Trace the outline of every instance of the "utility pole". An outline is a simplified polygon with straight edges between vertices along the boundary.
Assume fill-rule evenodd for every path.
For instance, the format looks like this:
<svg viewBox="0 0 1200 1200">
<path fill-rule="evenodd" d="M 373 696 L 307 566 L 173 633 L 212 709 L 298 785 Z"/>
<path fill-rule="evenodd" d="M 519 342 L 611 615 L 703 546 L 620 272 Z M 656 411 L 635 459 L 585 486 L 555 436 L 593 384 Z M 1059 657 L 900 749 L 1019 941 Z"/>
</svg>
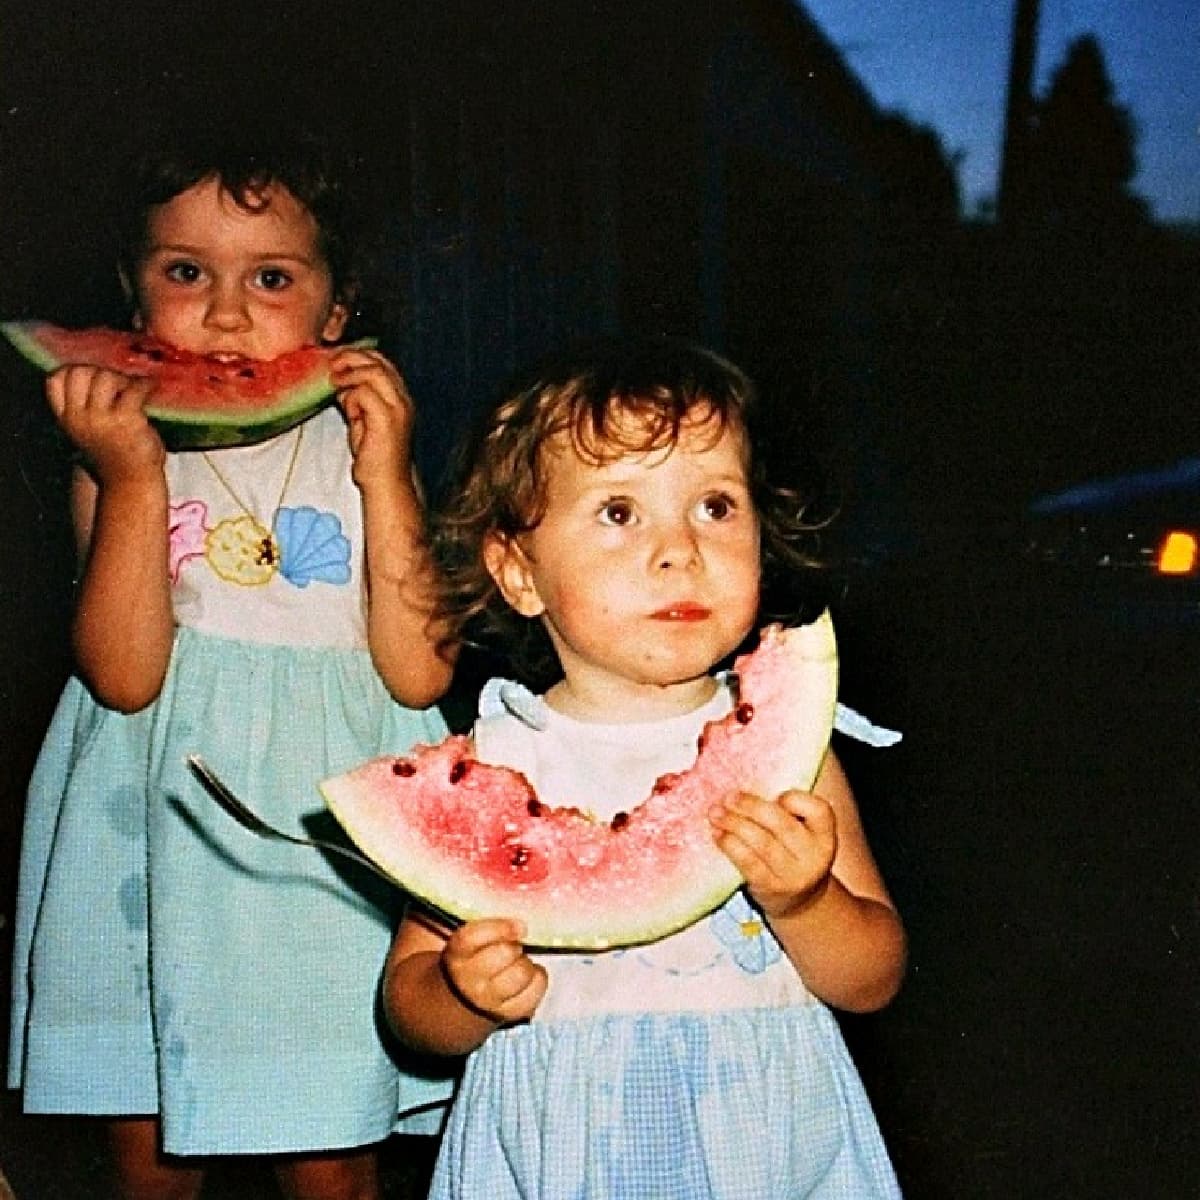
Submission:
<svg viewBox="0 0 1200 1200">
<path fill-rule="evenodd" d="M 1032 84 L 1036 53 L 1040 0 L 1016 0 L 1015 4 L 1010 65 L 997 207 L 1000 224 L 1010 227 L 1020 223 L 1027 208 L 1029 182 L 1029 156 L 1034 108 Z"/>
</svg>

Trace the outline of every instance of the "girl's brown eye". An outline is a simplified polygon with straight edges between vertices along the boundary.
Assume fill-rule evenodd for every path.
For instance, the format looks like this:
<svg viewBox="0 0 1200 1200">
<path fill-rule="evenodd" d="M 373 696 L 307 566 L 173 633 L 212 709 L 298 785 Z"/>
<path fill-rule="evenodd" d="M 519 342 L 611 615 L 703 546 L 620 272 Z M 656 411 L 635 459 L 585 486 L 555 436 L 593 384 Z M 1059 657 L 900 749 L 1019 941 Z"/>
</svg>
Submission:
<svg viewBox="0 0 1200 1200">
<path fill-rule="evenodd" d="M 188 284 L 196 282 L 201 277 L 201 269 L 197 264 L 186 261 L 180 261 L 169 264 L 166 269 L 165 273 L 168 278 L 176 282 Z"/>
<path fill-rule="evenodd" d="M 604 523 L 616 526 L 625 526 L 633 522 L 633 512 L 631 506 L 625 501 L 609 501 L 601 510 L 600 516 Z"/>
<path fill-rule="evenodd" d="M 721 521 L 727 519 L 735 510 L 736 506 L 730 497 L 723 494 L 717 494 L 705 498 L 702 504 L 704 514 L 709 520 Z"/>
<path fill-rule="evenodd" d="M 286 271 L 276 268 L 267 267 L 260 270 L 257 274 L 256 281 L 260 287 L 268 291 L 277 291 L 286 288 L 291 282 L 291 277 Z"/>
</svg>

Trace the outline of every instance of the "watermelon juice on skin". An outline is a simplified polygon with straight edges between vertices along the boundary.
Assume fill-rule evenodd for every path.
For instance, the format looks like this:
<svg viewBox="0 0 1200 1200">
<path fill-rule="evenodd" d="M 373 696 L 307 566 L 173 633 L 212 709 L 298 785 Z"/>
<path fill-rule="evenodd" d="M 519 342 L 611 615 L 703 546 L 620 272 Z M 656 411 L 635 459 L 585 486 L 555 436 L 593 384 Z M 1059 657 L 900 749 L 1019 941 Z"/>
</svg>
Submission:
<svg viewBox="0 0 1200 1200">
<path fill-rule="evenodd" d="M 41 320 L 0 322 L 0 330 L 26 359 L 49 374 L 67 364 L 88 364 L 107 368 L 129 376 L 154 378 L 157 385 L 145 411 L 171 449 L 208 448 L 248 444 L 267 439 L 302 422 L 336 397 L 328 362 L 342 347 L 310 345 L 265 360 L 236 355 L 200 354 L 178 348 L 144 333 L 120 331 L 99 327 L 73 331 Z M 351 344 L 358 349 L 374 345 L 373 338 Z"/>
</svg>

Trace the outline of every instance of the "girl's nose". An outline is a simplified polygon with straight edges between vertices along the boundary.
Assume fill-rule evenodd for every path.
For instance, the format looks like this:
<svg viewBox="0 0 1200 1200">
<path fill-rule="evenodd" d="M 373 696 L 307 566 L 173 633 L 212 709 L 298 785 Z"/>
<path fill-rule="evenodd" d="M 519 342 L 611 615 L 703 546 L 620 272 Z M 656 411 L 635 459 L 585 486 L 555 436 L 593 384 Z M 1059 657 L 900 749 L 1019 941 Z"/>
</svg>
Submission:
<svg viewBox="0 0 1200 1200">
<path fill-rule="evenodd" d="M 248 328 L 250 324 L 249 314 L 240 290 L 235 288 L 218 288 L 211 293 L 204 317 L 204 323 L 206 327 L 225 332 L 239 331 Z"/>
<path fill-rule="evenodd" d="M 655 560 L 658 569 L 678 568 L 692 566 L 699 557 L 698 542 L 694 531 L 688 523 L 682 523 L 664 531 L 656 549 Z"/>
</svg>

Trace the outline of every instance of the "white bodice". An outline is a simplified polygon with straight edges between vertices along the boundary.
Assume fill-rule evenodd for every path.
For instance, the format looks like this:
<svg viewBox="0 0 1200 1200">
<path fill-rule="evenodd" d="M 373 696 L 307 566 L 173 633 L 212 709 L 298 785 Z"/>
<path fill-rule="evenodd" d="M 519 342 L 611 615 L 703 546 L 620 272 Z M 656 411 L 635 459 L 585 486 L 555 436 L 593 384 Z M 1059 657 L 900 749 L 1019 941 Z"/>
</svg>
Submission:
<svg viewBox="0 0 1200 1200">
<path fill-rule="evenodd" d="M 602 1013 L 664 1011 L 716 1011 L 738 1008 L 782 1007 L 814 1001 L 760 916 L 740 891 L 721 909 L 673 935 L 649 945 L 596 953 L 538 952 L 531 956 L 548 969 L 551 984 L 534 1020 L 559 1020 Z M 684 770 L 695 760 L 698 734 L 706 723 L 727 713 L 732 700 L 724 687 L 705 707 L 665 721 L 610 725 L 576 721 L 539 704 L 535 726 L 508 711 L 481 719 L 474 730 L 479 759 L 522 770 L 544 801 L 589 809 L 604 821 L 645 799 L 656 779 L 664 773 Z"/>
<path fill-rule="evenodd" d="M 363 565 L 363 519 L 359 492 L 351 479 L 351 463 L 344 420 L 336 408 L 327 408 L 296 428 L 259 444 L 207 452 L 187 451 L 169 454 L 167 472 L 171 509 L 170 565 L 175 622 L 212 634 L 274 644 L 360 648 L 366 647 L 365 579 Z M 263 541 L 268 529 L 274 532 L 269 544 Z"/>
</svg>

